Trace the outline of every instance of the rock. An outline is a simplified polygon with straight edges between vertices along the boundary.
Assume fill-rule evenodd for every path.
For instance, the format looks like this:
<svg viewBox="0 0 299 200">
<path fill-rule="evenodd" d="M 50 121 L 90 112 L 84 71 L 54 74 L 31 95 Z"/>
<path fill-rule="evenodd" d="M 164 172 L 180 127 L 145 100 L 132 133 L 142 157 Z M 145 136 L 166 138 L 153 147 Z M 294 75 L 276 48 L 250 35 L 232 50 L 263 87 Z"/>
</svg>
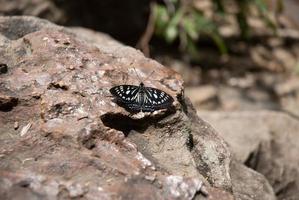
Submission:
<svg viewBox="0 0 299 200">
<path fill-rule="evenodd" d="M 231 175 L 233 182 L 233 189 L 235 197 L 238 200 L 250 200 L 255 199 L 272 200 L 276 200 L 276 197 L 274 193 L 273 189 L 266 178 L 262 175 L 253 170 L 247 168 L 243 165 L 239 163 L 233 162 L 232 161 L 231 170 Z"/>
<path fill-rule="evenodd" d="M 217 188 L 208 188 L 208 196 L 207 196 L 209 200 L 220 200 L 218 199 L 225 200 L 233 200 L 235 199 L 233 195 L 225 191 L 221 190 Z M 204 197 L 199 197 L 198 200 L 204 199 Z"/>
<path fill-rule="evenodd" d="M 224 188 L 229 191 L 231 191 L 231 186 L 229 173 L 230 155 L 225 142 L 219 138 L 216 132 L 208 124 L 197 118 L 195 112 L 192 108 L 189 100 L 185 98 L 186 107 L 190 109 L 187 110 L 187 115 L 175 115 L 164 119 L 157 123 L 155 127 L 150 127 L 147 132 L 141 134 L 134 132 L 128 135 L 128 138 L 138 145 L 144 147 L 140 150 L 146 155 L 150 155 L 155 161 L 159 163 L 159 167 L 166 169 L 174 174 L 202 178 L 203 175 L 214 186 Z M 176 134 L 169 130 L 174 129 Z M 213 140 L 217 139 L 217 145 Z M 222 176 L 222 180 L 218 178 Z M 177 119 L 181 119 L 178 122 Z"/>
<path fill-rule="evenodd" d="M 217 94 L 217 89 L 214 87 L 210 85 L 205 85 L 207 86 L 194 87 L 190 87 L 186 88 L 185 95 L 189 97 L 191 99 L 192 103 L 196 108 L 201 109 L 212 109 L 218 106 L 219 102 L 219 100 Z"/>
<path fill-rule="evenodd" d="M 183 199 L 192 199 L 198 191 L 199 193 L 200 191 L 203 186 L 203 182 L 199 180 L 194 178 L 190 178 L 186 180 L 181 176 L 168 176 L 165 181 L 166 185 L 167 185 L 166 190 L 166 196 L 172 196 L 175 198 L 181 197 Z"/>
<path fill-rule="evenodd" d="M 60 23 L 62 23 L 66 21 L 66 17 L 64 11 L 58 7 L 57 6 L 53 1 L 45 0 L 37 0 L 33 1 L 29 0 L 21 0 L 13 1 L 5 0 L 0 2 L 0 11 L 1 15 L 29 15 L 47 19 L 53 22 Z"/>
<path fill-rule="evenodd" d="M 298 154 L 299 150 L 298 133 L 299 126 L 298 119 L 296 116 L 285 113 L 265 111 L 253 112 L 248 111 L 246 112 L 233 112 L 228 113 L 224 112 L 200 112 L 199 115 L 206 120 L 215 126 L 216 130 L 221 130 L 220 134 L 228 143 L 232 151 L 236 158 L 258 172 L 264 175 L 272 186 L 278 199 L 297 199 L 299 190 L 299 172 L 298 168 L 299 164 Z M 235 180 L 234 175 L 231 180 Z"/>
<path fill-rule="evenodd" d="M 78 26 L 87 27 L 108 33 L 118 39 L 135 45 L 145 30 L 150 9 L 150 0 L 134 0 L 129 2 L 125 2 L 116 0 L 104 1 L 91 0 L 91 2 L 66 0 L 64 1 L 42 0 L 17 0 L 13 1 L 9 0 L 2 0 L 0 3 L 0 15 L 3 16 L 22 15 L 27 16 L 33 16 L 45 19 L 55 23 L 67 26 Z"/>
<path fill-rule="evenodd" d="M 268 130 L 264 125 L 264 122 L 259 120 L 255 120 L 254 127 L 250 118 L 246 116 L 250 116 L 244 111 L 242 112 L 199 112 L 199 116 L 200 116 L 205 120 L 212 124 L 219 132 L 226 142 L 227 141 L 234 156 L 238 160 L 244 163 L 246 162 L 250 155 L 250 153 L 254 151 L 259 147 L 260 143 L 271 139 Z M 239 120 L 241 119 L 247 119 L 245 120 Z"/>
<path fill-rule="evenodd" d="M 297 11 L 299 8 L 298 2 L 293 0 L 286 0 L 284 3 L 284 8 L 285 6 L 284 11 L 285 9 L 284 15 L 286 15 L 287 16 L 283 18 L 287 18 L 289 23 L 293 25 L 291 26 L 298 26 L 299 22 L 299 19 Z M 290 28 L 290 25 L 289 26 Z"/>
<path fill-rule="evenodd" d="M 218 94 L 218 98 L 221 106 L 220 109 L 226 111 L 249 110 L 273 109 L 277 109 L 281 107 L 280 106 L 277 102 L 273 101 L 273 97 L 270 92 L 262 89 L 258 87 L 253 86 L 250 88 L 244 88 L 225 86 L 225 85 L 218 88 L 217 87 Z"/>
<path fill-rule="evenodd" d="M 7 72 L 0 75 L 0 92 L 1 102 L 0 123 L 0 197 L 14 199 L 56 199 L 82 198 L 91 199 L 178 199 L 209 198 L 203 195 L 206 189 L 216 196 L 221 193 L 226 194 L 229 199 L 232 195 L 232 182 L 229 174 L 231 158 L 226 144 L 210 126 L 199 118 L 188 99 L 182 96 L 183 82 L 178 74 L 154 61 L 144 57 L 139 51 L 121 44 L 104 35 L 85 30 L 67 29 L 33 17 L 0 17 L 1 48 L 0 63 L 7 64 Z M 171 110 L 144 114 L 133 115 L 115 103 L 108 90 L 113 86 L 123 84 L 139 84 L 138 75 L 144 81 L 145 85 L 163 90 L 175 98 L 174 106 Z M 14 130 L 16 120 L 22 129 Z M 145 79 L 154 70 L 155 75 Z M 136 67 L 137 75 L 131 67 Z"/>
<path fill-rule="evenodd" d="M 274 91 L 275 93 L 279 98 L 280 103 L 284 110 L 285 110 L 298 116 L 299 114 L 299 81 L 297 76 L 291 76 L 286 80 L 281 83 L 277 83 L 274 88 Z"/>
<path fill-rule="evenodd" d="M 246 184 L 246 191 L 240 190 L 234 193 L 235 184 L 240 179 L 240 173 L 249 174 L 253 172 L 239 163 L 239 174 L 232 174 L 231 155 L 226 143 L 210 125 L 199 118 L 189 99 L 183 97 L 183 81 L 178 74 L 154 61 L 144 57 L 139 51 L 121 44 L 102 34 L 83 29 L 67 29 L 33 17 L 0 17 L 0 33 L 1 46 L 0 63 L 7 65 L 7 72 L 0 75 L 0 95 L 1 99 L 0 124 L 0 199 L 63 199 L 76 198 L 99 199 L 196 199 L 232 199 L 248 193 L 254 200 L 262 196 L 253 196 L 254 188 L 266 187 L 268 193 L 268 185 L 262 181 Z M 156 74 L 143 81 L 146 85 L 163 90 L 175 98 L 173 109 L 151 113 L 133 115 L 113 102 L 109 89 L 113 86 L 123 84 L 140 84 L 137 75 L 131 67 L 135 67 L 139 77 L 143 80 L 154 70 Z M 257 177 L 255 172 L 255 176 L 251 175 L 246 176 L 248 183 Z M 14 130 L 16 120 L 22 130 Z"/>
<path fill-rule="evenodd" d="M 187 86 L 193 86 L 200 85 L 201 83 L 201 77 L 202 75 L 201 68 L 198 66 L 190 68 L 190 66 L 186 63 L 188 62 L 183 62 L 182 60 L 174 58 L 175 57 L 169 57 L 166 55 L 161 56 L 157 55 L 156 54 L 155 59 L 156 59 L 165 65 L 170 67 L 181 75 L 184 81 L 186 87 Z"/>
</svg>

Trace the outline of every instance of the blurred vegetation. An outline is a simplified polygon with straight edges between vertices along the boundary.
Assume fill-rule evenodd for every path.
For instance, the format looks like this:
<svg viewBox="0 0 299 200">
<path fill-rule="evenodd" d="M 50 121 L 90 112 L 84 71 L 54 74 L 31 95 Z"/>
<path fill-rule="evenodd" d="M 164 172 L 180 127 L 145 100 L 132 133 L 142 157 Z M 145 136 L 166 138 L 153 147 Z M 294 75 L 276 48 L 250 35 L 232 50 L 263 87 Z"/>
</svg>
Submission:
<svg viewBox="0 0 299 200">
<path fill-rule="evenodd" d="M 219 30 L 222 24 L 227 22 L 231 19 L 235 20 L 239 30 L 240 38 L 246 40 L 250 38 L 250 34 L 251 28 L 248 22 L 250 16 L 254 15 L 263 21 L 266 27 L 272 30 L 274 35 L 276 30 L 275 13 L 279 13 L 282 12 L 283 6 L 283 0 L 275 0 L 275 10 L 270 11 L 269 7 L 270 1 L 262 0 L 206 0 L 202 1 L 198 0 L 165 0 L 161 2 L 155 3 L 152 7 L 152 12 L 154 20 L 154 34 L 163 38 L 166 42 L 170 44 L 178 41 L 180 45 L 180 49 L 183 53 L 187 53 L 191 58 L 196 60 L 200 54 L 197 42 L 202 37 L 207 37 L 211 38 L 219 50 L 221 54 L 227 54 L 228 52 L 227 46 L 224 39 L 221 35 Z M 208 3 L 208 9 L 204 6 L 199 6 L 204 3 Z"/>
</svg>

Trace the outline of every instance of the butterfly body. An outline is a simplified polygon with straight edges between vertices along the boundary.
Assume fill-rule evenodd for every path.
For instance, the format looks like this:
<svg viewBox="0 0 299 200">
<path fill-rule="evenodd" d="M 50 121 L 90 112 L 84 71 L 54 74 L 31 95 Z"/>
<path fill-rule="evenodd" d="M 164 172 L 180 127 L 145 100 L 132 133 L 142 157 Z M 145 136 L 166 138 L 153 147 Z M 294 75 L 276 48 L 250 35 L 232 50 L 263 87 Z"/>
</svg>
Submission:
<svg viewBox="0 0 299 200">
<path fill-rule="evenodd" d="M 145 87 L 143 83 L 141 82 L 139 86 L 131 85 L 122 85 L 116 86 L 110 89 L 110 93 L 116 97 L 118 103 L 131 112 L 152 112 L 156 110 L 165 109 L 167 109 L 172 106 L 173 101 L 174 101 L 172 97 L 163 91 L 155 88 L 149 87 Z"/>
</svg>

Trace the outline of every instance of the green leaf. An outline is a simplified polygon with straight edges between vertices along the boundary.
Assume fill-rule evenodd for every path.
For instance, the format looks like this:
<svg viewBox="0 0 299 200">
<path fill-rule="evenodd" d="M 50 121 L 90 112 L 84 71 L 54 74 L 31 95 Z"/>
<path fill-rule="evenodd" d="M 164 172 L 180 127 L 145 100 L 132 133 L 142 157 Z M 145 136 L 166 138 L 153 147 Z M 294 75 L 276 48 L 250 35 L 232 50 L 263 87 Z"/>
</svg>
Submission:
<svg viewBox="0 0 299 200">
<path fill-rule="evenodd" d="M 183 16 L 184 12 L 183 8 L 179 8 L 175 13 L 171 19 L 169 23 L 170 26 L 174 26 L 178 25 L 180 21 Z"/>
<path fill-rule="evenodd" d="M 168 0 L 173 4 L 177 4 L 178 2 L 178 0 Z"/>
<path fill-rule="evenodd" d="M 193 60 L 198 61 L 200 60 L 200 54 L 195 42 L 191 38 L 187 36 L 187 45 L 186 47 L 187 51 Z"/>
<path fill-rule="evenodd" d="M 201 13 L 195 11 L 195 12 L 192 13 L 195 20 L 195 24 L 197 28 L 198 34 L 202 32 L 203 33 L 212 38 L 212 39 L 218 48 L 221 54 L 227 54 L 228 51 L 224 41 L 221 37 L 217 28 L 216 24 L 212 21 L 203 16 Z"/>
<path fill-rule="evenodd" d="M 164 34 L 166 41 L 170 43 L 174 41 L 177 38 L 178 34 L 178 24 L 180 23 L 181 19 L 183 16 L 184 12 L 182 8 L 181 8 L 177 10 L 171 19 L 167 26 Z"/>
<path fill-rule="evenodd" d="M 226 45 L 224 41 L 218 33 L 213 33 L 210 35 L 214 42 L 218 48 L 221 54 L 227 54 L 228 52 Z"/>
<path fill-rule="evenodd" d="M 281 14 L 283 12 L 284 8 L 284 4 L 282 0 L 276 0 L 276 8 L 275 12 L 279 14 Z"/>
<path fill-rule="evenodd" d="M 262 0 L 254 0 L 255 4 L 259 10 L 263 13 L 267 13 L 268 11 L 268 9 L 266 3 Z"/>
<path fill-rule="evenodd" d="M 193 17 L 196 28 L 198 32 L 204 32 L 206 33 L 211 31 L 216 30 L 216 26 L 213 22 L 209 20 L 201 14 L 201 13 L 194 10 L 195 11 L 191 12 L 191 16 Z"/>
<path fill-rule="evenodd" d="M 249 39 L 250 35 L 250 28 L 247 19 L 248 14 L 249 16 L 249 10 L 248 8 L 250 3 L 251 5 L 253 1 L 240 0 L 236 2 L 239 8 L 239 10 L 236 14 L 235 16 L 238 22 L 238 25 L 241 33 L 241 37 L 244 39 Z"/>
<path fill-rule="evenodd" d="M 169 17 L 168 12 L 165 6 L 160 5 L 156 4 L 154 4 L 153 9 L 153 13 L 155 21 L 155 30 L 156 34 L 161 35 L 163 34 L 167 25 L 169 21 Z"/>
<path fill-rule="evenodd" d="M 250 35 L 250 30 L 247 20 L 246 15 L 245 17 L 244 13 L 240 12 L 236 14 L 236 17 L 238 22 L 239 28 L 241 32 L 241 37 L 244 39 L 248 39 Z"/>
<path fill-rule="evenodd" d="M 166 30 L 164 35 L 167 42 L 170 43 L 172 42 L 177 38 L 178 34 L 178 27 L 176 26 L 168 26 Z"/>
<path fill-rule="evenodd" d="M 184 18 L 182 23 L 183 27 L 188 35 L 194 40 L 197 40 L 199 38 L 199 34 L 195 23 L 194 20 L 193 20 L 190 18 Z"/>
<path fill-rule="evenodd" d="M 262 17 L 267 26 L 271 28 L 275 33 L 277 28 L 276 25 L 270 18 L 268 14 L 269 14 L 269 11 L 266 4 L 263 0 L 255 0 L 254 2 L 258 9 L 261 14 Z"/>
<path fill-rule="evenodd" d="M 234 5 L 238 7 L 238 11 L 236 14 L 228 12 L 231 10 L 225 10 L 225 0 L 211 0 L 214 7 L 214 13 L 216 17 L 211 19 L 205 16 L 203 11 L 197 8 L 191 3 L 186 3 L 182 0 L 167 0 L 167 6 L 163 4 L 154 3 L 152 11 L 154 15 L 155 27 L 155 34 L 163 37 L 166 41 L 170 43 L 178 39 L 180 43 L 180 47 L 183 52 L 188 54 L 193 58 L 199 58 L 197 42 L 201 35 L 205 35 L 211 38 L 222 54 L 227 54 L 228 50 L 224 40 L 219 33 L 218 22 L 226 21 L 227 17 L 232 16 L 237 20 L 241 34 L 244 39 L 249 39 L 251 28 L 248 23 L 248 19 L 250 15 L 250 9 L 252 6 L 259 12 L 259 16 L 267 26 L 275 31 L 276 27 L 275 21 L 271 18 L 269 9 L 268 9 L 266 0 L 233 0 Z M 283 8 L 283 0 L 276 0 L 276 12 L 281 12 Z"/>
</svg>

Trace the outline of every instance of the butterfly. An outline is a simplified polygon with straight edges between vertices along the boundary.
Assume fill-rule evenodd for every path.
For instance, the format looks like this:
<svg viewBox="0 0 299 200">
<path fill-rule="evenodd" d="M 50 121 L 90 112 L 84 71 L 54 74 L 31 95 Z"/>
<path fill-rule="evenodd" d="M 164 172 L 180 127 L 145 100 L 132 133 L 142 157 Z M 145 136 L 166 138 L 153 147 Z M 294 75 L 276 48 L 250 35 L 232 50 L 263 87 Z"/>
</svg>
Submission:
<svg viewBox="0 0 299 200">
<path fill-rule="evenodd" d="M 145 87 L 143 83 L 141 82 L 139 86 L 133 85 L 121 85 L 113 87 L 110 89 L 110 93 L 114 96 L 116 97 L 118 103 L 126 109 L 131 112 L 152 112 L 158 110 L 165 109 L 169 109 L 174 101 L 174 100 L 170 95 L 163 91 L 155 88 L 149 87 Z"/>
</svg>

